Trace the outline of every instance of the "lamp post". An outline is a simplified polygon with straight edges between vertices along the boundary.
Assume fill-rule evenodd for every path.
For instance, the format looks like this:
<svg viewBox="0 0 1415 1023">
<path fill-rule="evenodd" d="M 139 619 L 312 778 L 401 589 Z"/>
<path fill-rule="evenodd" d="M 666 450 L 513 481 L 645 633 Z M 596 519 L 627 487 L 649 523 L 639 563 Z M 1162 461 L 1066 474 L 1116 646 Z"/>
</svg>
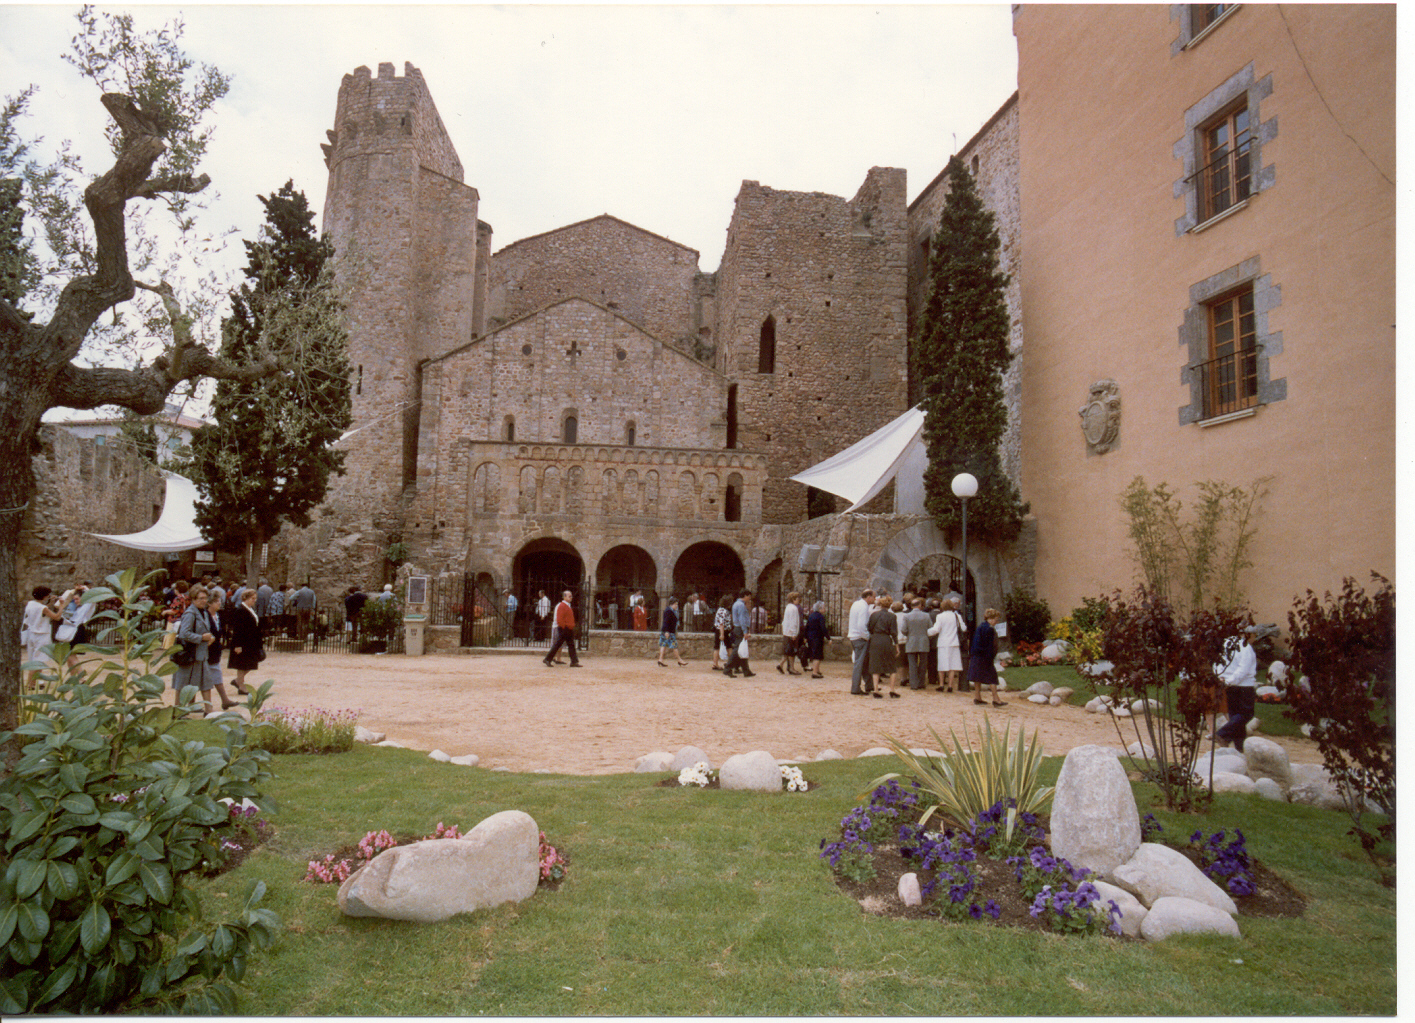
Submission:
<svg viewBox="0 0 1415 1023">
<path fill-rule="evenodd" d="M 968 500 L 976 495 L 978 488 L 978 481 L 972 474 L 964 472 L 957 475 L 952 480 L 951 487 L 953 494 L 960 499 L 962 508 L 962 587 L 965 619 L 971 627 L 971 619 L 969 615 L 968 588 L 968 550 L 967 527 L 967 510 Z"/>
</svg>

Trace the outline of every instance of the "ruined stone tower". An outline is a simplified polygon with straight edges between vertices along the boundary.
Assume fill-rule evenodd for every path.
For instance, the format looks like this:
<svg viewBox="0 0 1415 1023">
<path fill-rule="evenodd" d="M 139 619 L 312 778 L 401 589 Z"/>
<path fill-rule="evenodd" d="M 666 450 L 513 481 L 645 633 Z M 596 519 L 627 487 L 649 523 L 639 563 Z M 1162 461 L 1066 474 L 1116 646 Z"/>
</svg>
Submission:
<svg viewBox="0 0 1415 1023">
<path fill-rule="evenodd" d="M 772 471 L 762 499 L 765 523 L 795 523 L 808 516 L 805 489 L 788 478 L 892 420 L 907 408 L 907 269 L 908 247 L 905 170 L 873 167 L 854 198 L 776 190 L 747 180 L 739 192 L 717 281 L 718 341 L 722 370 L 733 383 L 728 398 L 728 445 L 766 453 Z"/>
<path fill-rule="evenodd" d="M 399 78 L 391 63 L 381 63 L 376 79 L 366 66 L 344 76 L 338 94 L 334 126 L 323 149 L 329 173 L 324 225 L 335 245 L 349 315 L 349 360 L 353 374 L 353 430 L 359 442 L 347 444 L 346 475 L 333 482 L 328 503 L 341 529 L 377 547 L 387 533 L 400 531 L 404 494 L 416 485 L 421 360 L 466 342 L 482 330 L 491 229 L 478 221 L 478 191 L 463 183 L 463 169 L 420 72 L 409 63 Z"/>
</svg>

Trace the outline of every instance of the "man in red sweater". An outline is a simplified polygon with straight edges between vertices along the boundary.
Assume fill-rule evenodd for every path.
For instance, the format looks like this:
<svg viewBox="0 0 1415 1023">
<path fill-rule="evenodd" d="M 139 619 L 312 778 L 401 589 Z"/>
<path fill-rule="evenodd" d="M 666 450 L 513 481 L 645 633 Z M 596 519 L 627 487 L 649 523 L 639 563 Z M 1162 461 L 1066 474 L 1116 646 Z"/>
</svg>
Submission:
<svg viewBox="0 0 1415 1023">
<path fill-rule="evenodd" d="M 543 661 L 546 666 L 552 666 L 555 658 L 562 645 L 568 645 L 571 667 L 579 667 L 575 638 L 576 621 L 572 604 L 572 592 L 567 590 L 562 593 L 562 601 L 555 607 L 555 624 L 558 630 L 556 641 Z"/>
</svg>

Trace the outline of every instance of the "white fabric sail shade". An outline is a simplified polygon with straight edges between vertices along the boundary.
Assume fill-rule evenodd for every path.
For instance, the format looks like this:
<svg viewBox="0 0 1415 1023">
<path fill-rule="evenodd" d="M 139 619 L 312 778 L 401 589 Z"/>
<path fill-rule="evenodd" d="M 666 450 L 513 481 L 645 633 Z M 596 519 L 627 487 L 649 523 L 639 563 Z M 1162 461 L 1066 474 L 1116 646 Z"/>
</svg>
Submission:
<svg viewBox="0 0 1415 1023">
<path fill-rule="evenodd" d="M 152 552 L 175 552 L 195 549 L 209 545 L 194 522 L 197 492 L 192 480 L 162 469 L 166 482 L 164 503 L 158 521 L 141 532 L 123 535 L 89 534 L 102 539 L 129 548 Z"/>
<path fill-rule="evenodd" d="M 796 481 L 853 502 L 847 512 L 856 511 L 880 493 L 903 467 L 917 465 L 923 451 L 921 435 L 926 414 L 918 405 L 838 454 L 790 478 Z M 896 488 L 897 497 L 905 491 L 922 494 L 921 486 L 906 488 Z M 907 512 L 916 509 L 899 507 L 903 502 L 896 499 L 896 511 Z"/>
</svg>

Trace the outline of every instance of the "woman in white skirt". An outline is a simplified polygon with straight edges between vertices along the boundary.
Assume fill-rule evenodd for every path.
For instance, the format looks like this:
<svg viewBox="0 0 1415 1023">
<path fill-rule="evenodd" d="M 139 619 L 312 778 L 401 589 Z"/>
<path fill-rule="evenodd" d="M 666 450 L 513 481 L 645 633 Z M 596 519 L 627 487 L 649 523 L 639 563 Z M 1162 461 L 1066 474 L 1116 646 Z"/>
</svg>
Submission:
<svg viewBox="0 0 1415 1023">
<path fill-rule="evenodd" d="M 939 674 L 945 678 L 938 688 L 942 691 L 952 692 L 958 684 L 962 665 L 960 642 L 962 619 L 958 612 L 959 600 L 945 600 L 934 624 L 928 631 L 928 636 L 937 636 L 937 663 Z"/>
<path fill-rule="evenodd" d="M 48 600 L 52 593 L 51 588 L 41 585 L 32 590 L 32 599 L 28 602 L 24 611 L 22 637 L 26 661 L 41 661 L 43 648 L 52 642 L 53 623 L 62 621 L 62 615 L 50 607 Z M 30 671 L 28 686 L 33 687 L 37 671 Z"/>
</svg>

